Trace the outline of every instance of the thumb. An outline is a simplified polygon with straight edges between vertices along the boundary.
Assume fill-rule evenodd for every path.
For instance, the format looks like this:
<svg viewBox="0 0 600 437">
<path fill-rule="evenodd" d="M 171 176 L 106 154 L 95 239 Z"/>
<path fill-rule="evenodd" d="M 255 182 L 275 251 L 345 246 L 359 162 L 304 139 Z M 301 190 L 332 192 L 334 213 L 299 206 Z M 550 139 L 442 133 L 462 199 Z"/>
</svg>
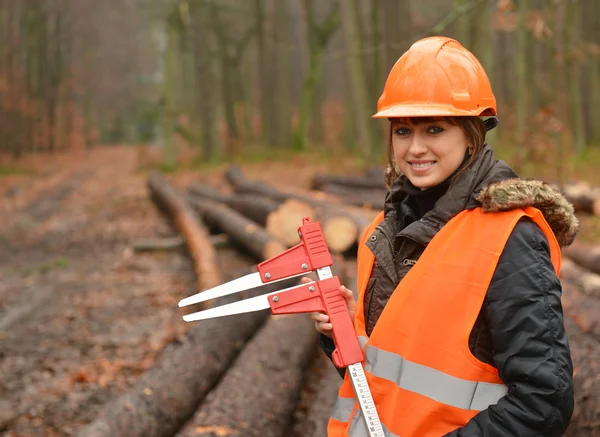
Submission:
<svg viewBox="0 0 600 437">
<path fill-rule="evenodd" d="M 342 285 L 340 288 L 340 292 L 342 296 L 345 300 L 347 305 L 350 310 L 354 310 L 356 303 L 354 296 L 351 290 Z"/>
</svg>

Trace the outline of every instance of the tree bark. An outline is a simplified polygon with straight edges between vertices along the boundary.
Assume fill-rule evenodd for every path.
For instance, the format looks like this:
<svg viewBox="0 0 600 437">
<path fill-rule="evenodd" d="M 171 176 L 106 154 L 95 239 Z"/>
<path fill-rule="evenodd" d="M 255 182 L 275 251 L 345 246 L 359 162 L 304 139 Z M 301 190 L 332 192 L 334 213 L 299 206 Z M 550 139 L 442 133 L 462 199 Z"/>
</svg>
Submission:
<svg viewBox="0 0 600 437">
<path fill-rule="evenodd" d="M 304 314 L 271 317 L 267 323 L 247 345 L 237 361 L 229 370 L 222 381 L 209 396 L 200 409 L 177 437 L 205 436 L 214 437 L 225 435 L 242 435 L 250 437 L 279 437 L 285 434 L 286 428 L 290 421 L 303 380 L 304 370 L 316 350 L 318 337 L 312 321 Z"/>
<path fill-rule="evenodd" d="M 314 107 L 314 100 L 319 78 L 321 74 L 323 59 L 326 47 L 338 27 L 339 16 L 337 8 L 337 4 L 334 3 L 324 19 L 319 23 L 315 22 L 314 0 L 303 0 L 303 6 L 307 19 L 307 29 L 309 53 L 309 63 L 308 70 L 305 76 L 300 99 L 300 105 L 298 117 L 298 123 L 293 135 L 293 146 L 296 151 L 304 151 L 306 144 L 309 116 Z"/>
<path fill-rule="evenodd" d="M 198 198 L 191 201 L 192 205 L 206 223 L 214 227 L 218 228 L 225 233 L 236 243 L 245 249 L 258 259 L 263 260 L 268 259 L 285 251 L 286 247 L 272 236 L 267 233 L 263 227 L 223 204 L 206 199 L 202 199 Z"/>
<path fill-rule="evenodd" d="M 322 187 L 330 184 L 341 185 L 349 188 L 364 189 L 386 189 L 383 173 L 379 172 L 377 175 L 353 176 L 347 176 L 323 174 L 316 174 L 313 178 L 311 188 L 317 190 L 322 189 Z"/>
<path fill-rule="evenodd" d="M 216 256 L 207 231 L 177 191 L 158 173 L 153 173 L 148 180 L 148 186 L 153 198 L 162 209 L 166 211 L 173 220 L 176 227 L 185 239 L 188 250 L 192 258 L 198 282 L 198 292 L 222 283 L 222 278 L 216 264 Z"/>
<path fill-rule="evenodd" d="M 563 249 L 563 254 L 580 266 L 591 271 L 600 276 L 600 246 L 575 241 L 572 245 Z"/>
<path fill-rule="evenodd" d="M 359 190 L 336 184 L 329 184 L 322 187 L 320 191 L 336 196 L 345 204 L 351 205 L 363 208 L 367 208 L 382 211 L 384 208 L 386 194 L 385 190 Z"/>
<path fill-rule="evenodd" d="M 596 296 L 590 296 L 585 294 L 582 289 L 582 281 L 573 277 L 573 271 L 577 272 L 577 268 L 565 261 L 566 267 L 565 271 L 561 275 L 561 281 L 563 286 L 562 301 L 564 311 L 578 326 L 583 333 L 588 333 L 600 342 L 600 299 Z"/>
<path fill-rule="evenodd" d="M 300 398 L 291 429 L 293 437 L 321 437 L 327 435 L 327 425 L 336 400 L 338 391 L 343 381 L 338 370 L 321 350 L 314 360 L 308 373 L 308 377 Z M 357 292 L 357 265 L 356 258 L 346 260 L 335 260 L 336 272 L 342 284 L 352 291 L 356 298 Z"/>
<path fill-rule="evenodd" d="M 293 199 L 289 199 L 283 202 L 277 201 L 262 195 L 249 193 L 241 194 L 224 194 L 207 185 L 199 184 L 193 184 L 190 188 L 190 192 L 194 195 L 225 204 L 250 219 L 264 227 L 267 232 L 286 246 L 290 247 L 299 243 L 297 230 L 305 216 L 315 220 L 315 209 L 306 203 Z"/>
<path fill-rule="evenodd" d="M 226 180 L 231 184 L 236 192 L 260 194 L 281 202 L 292 199 L 308 204 L 315 209 L 316 218 L 320 223 L 330 251 L 337 253 L 341 253 L 351 248 L 356 241 L 359 230 L 357 220 L 350 214 L 342 208 L 338 206 L 332 207 L 329 203 L 286 188 L 275 187 L 264 183 L 248 180 L 244 177 L 239 167 L 232 166 L 227 171 L 225 175 Z"/>
<path fill-rule="evenodd" d="M 133 243 L 132 247 L 135 252 L 162 251 L 177 250 L 185 247 L 185 241 L 181 237 L 177 236 L 175 237 L 155 239 L 141 239 Z"/>
<path fill-rule="evenodd" d="M 358 22 L 358 18 L 359 10 L 355 1 L 346 0 L 340 2 L 341 19 L 343 26 L 345 45 L 347 53 L 344 57 L 346 61 L 346 66 L 349 78 L 349 93 L 352 103 L 354 109 L 352 113 L 354 120 L 353 124 L 356 130 L 358 145 L 358 149 L 363 157 L 367 158 L 371 157 L 373 144 L 369 119 L 370 107 L 366 83 L 364 67 L 361 61 L 360 49 L 361 45 Z"/>
<path fill-rule="evenodd" d="M 210 319 L 197 324 L 189 330 L 182 341 L 173 343 L 166 348 L 155 365 L 128 392 L 105 407 L 94 421 L 79 432 L 76 437 L 110 437 L 118 435 L 126 435 L 130 437 L 172 437 L 192 415 L 202 401 L 229 368 L 246 343 L 264 322 L 268 314 L 267 310 L 237 315 L 234 317 Z M 285 286 L 279 283 L 262 288 L 261 292 L 270 292 L 291 285 L 296 282 L 287 282 Z M 235 299 L 228 297 L 217 300 L 219 305 L 230 302 Z"/>
<path fill-rule="evenodd" d="M 569 426 L 564 437 L 597 437 L 600 420 L 600 377 L 600 349 L 598 341 L 585 334 L 569 317 L 565 317 L 565 325 L 569 339 L 570 348 L 574 366 L 575 404 L 574 412 Z"/>
<path fill-rule="evenodd" d="M 576 211 L 584 212 L 598 216 L 600 216 L 600 192 L 598 189 L 590 187 L 587 183 L 579 183 L 575 184 L 566 185 L 563 190 L 563 194 L 568 201 L 573 204 Z"/>
</svg>

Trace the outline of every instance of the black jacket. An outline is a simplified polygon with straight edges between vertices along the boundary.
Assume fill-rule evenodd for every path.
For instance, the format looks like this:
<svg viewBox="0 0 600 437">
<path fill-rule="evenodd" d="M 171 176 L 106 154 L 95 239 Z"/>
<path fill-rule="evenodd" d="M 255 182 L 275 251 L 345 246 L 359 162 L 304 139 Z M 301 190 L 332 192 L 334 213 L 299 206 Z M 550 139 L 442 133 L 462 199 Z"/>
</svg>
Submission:
<svg viewBox="0 0 600 437">
<path fill-rule="evenodd" d="M 446 435 L 454 437 L 538 436 L 550 437 L 562 435 L 568 424 L 573 410 L 572 366 L 560 302 L 561 286 L 550 261 L 548 241 L 540 228 L 528 219 L 523 219 L 515 227 L 501 256 L 481 310 L 470 337 L 469 346 L 477 358 L 496 367 L 501 378 L 508 387 L 508 394 L 495 405 L 479 413 L 465 426 Z M 487 146 L 477 160 L 448 190 L 422 218 L 416 219 L 409 197 L 402 189 L 402 181 L 397 181 L 390 190 L 386 204 L 385 218 L 366 244 L 375 253 L 376 261 L 365 295 L 365 318 L 369 334 L 396 286 L 418 259 L 428 243 L 448 220 L 462 210 L 481 206 L 485 210 L 504 210 L 531 205 L 540 208 L 562 246 L 572 243 L 578 225 L 571 206 L 564 198 L 541 182 L 520 180 L 504 162 L 494 160 L 492 150 Z M 334 346 L 328 338 L 321 336 L 322 347 L 329 356 Z"/>
</svg>

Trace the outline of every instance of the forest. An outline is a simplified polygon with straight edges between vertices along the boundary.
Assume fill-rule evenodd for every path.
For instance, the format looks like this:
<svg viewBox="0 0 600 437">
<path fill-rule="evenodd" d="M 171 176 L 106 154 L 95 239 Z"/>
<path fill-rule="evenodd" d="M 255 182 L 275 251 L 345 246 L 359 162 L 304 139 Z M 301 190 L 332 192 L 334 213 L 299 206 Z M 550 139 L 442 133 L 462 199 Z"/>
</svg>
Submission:
<svg viewBox="0 0 600 437">
<path fill-rule="evenodd" d="M 357 288 L 357 254 L 361 236 L 382 209 L 390 186 L 385 182 L 389 121 L 372 118 L 388 74 L 401 55 L 421 38 L 440 35 L 455 38 L 478 58 L 489 77 L 497 102 L 499 125 L 485 137 L 498 159 L 506 161 L 522 178 L 543 180 L 572 203 L 580 228 L 575 243 L 562 251 L 562 304 L 574 367 L 575 407 L 567 437 L 600 437 L 600 99 L 600 0 L 0 0 L 0 341 L 0 435 L 6 437 L 181 437 L 202 436 L 323 437 L 342 380 L 321 349 L 314 325 L 306 315 L 271 315 L 268 310 L 190 323 L 183 322 L 180 299 L 256 271 L 257 265 L 299 243 L 298 229 L 306 216 L 320 224 L 333 259 L 332 271 L 351 291 Z M 298 284 L 297 277 L 265 288 L 270 292 Z M 241 297 L 256 296 L 252 289 Z"/>
</svg>

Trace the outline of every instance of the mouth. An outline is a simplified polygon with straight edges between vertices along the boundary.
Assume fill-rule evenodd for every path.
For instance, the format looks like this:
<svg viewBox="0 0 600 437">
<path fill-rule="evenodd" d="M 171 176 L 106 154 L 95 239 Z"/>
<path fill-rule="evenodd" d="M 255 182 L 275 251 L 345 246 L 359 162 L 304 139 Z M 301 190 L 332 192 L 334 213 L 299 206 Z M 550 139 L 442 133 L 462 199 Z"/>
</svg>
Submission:
<svg viewBox="0 0 600 437">
<path fill-rule="evenodd" d="M 412 169 L 421 171 L 426 170 L 432 167 L 436 162 L 437 161 L 409 161 L 408 163 Z"/>
</svg>

